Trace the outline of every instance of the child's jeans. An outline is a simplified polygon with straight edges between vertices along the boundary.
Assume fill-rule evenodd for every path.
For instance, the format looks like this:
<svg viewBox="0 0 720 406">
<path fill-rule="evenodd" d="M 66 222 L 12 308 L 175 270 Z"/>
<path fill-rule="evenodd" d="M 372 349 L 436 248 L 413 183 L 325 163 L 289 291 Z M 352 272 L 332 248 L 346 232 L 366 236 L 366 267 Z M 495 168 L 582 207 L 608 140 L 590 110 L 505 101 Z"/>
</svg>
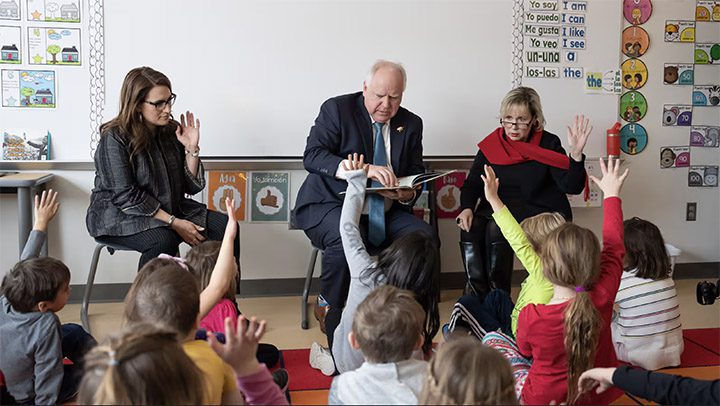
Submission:
<svg viewBox="0 0 720 406">
<path fill-rule="evenodd" d="M 77 394 L 83 371 L 83 361 L 85 354 L 97 344 L 96 340 L 79 325 L 72 323 L 61 325 L 62 335 L 62 352 L 64 357 L 72 361 L 72 365 L 64 364 L 64 374 L 60 392 L 58 399 L 58 403 L 64 402 L 72 398 Z"/>
</svg>

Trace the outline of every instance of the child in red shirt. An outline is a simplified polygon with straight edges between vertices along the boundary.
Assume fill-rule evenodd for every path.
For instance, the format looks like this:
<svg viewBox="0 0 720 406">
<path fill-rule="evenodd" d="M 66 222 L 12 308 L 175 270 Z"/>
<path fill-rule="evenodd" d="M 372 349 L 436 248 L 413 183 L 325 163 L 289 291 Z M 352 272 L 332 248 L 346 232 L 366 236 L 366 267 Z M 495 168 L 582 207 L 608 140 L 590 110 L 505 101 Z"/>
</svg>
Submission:
<svg viewBox="0 0 720 406">
<path fill-rule="evenodd" d="M 490 333 L 483 339 L 484 343 L 500 350 L 512 362 L 517 382 L 516 390 L 523 404 L 547 404 L 551 402 L 606 404 L 620 396 L 620 391 L 608 391 L 601 394 L 579 394 L 577 388 L 580 374 L 589 368 L 618 366 L 611 336 L 610 325 L 614 300 L 619 286 L 624 254 L 622 209 L 618 194 L 627 175 L 627 169 L 621 176 L 618 163 L 608 160 L 607 168 L 601 159 L 602 179 L 591 177 L 604 193 L 603 245 L 602 253 L 596 237 L 591 231 L 571 223 L 560 226 L 548 236 L 540 254 L 545 277 L 554 285 L 554 296 L 547 305 L 532 304 L 525 307 L 519 315 L 516 342 L 500 333 Z M 498 180 L 488 166 L 485 179 L 486 196 L 494 209 L 504 206 L 497 196 Z"/>
</svg>

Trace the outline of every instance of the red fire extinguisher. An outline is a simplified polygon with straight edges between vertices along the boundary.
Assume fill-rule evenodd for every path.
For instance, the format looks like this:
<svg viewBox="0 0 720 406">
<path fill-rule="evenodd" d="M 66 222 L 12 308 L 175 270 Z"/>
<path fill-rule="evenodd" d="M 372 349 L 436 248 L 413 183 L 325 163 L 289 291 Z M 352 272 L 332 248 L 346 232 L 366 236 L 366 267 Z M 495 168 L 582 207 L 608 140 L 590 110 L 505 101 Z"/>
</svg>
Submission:
<svg viewBox="0 0 720 406">
<path fill-rule="evenodd" d="M 620 137 L 619 133 L 621 124 L 617 121 L 611 128 L 607 129 L 606 134 L 606 151 L 608 158 L 612 157 L 617 159 L 620 155 Z"/>
</svg>

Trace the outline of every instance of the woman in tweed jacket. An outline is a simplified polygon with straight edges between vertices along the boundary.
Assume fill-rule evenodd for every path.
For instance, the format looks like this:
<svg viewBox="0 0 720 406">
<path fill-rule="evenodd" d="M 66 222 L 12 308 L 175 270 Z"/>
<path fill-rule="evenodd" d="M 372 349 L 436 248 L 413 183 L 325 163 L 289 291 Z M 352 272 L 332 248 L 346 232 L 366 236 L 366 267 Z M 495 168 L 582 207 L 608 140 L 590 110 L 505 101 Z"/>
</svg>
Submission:
<svg viewBox="0 0 720 406">
<path fill-rule="evenodd" d="M 207 209 L 205 205 L 185 196 L 197 194 L 205 187 L 204 170 L 199 158 L 200 121 L 189 111 L 182 115 L 179 123 L 172 118 L 171 109 L 176 97 L 167 76 L 148 67 L 132 69 L 126 76 L 121 89 L 120 111 L 117 117 L 100 126 L 101 137 L 95 155 L 96 174 L 86 221 L 89 233 L 99 241 L 124 246 L 142 253 L 137 269 L 161 253 L 177 255 L 179 244 L 183 241 L 194 246 L 205 240 L 222 240 L 228 216 Z M 239 259 L 239 237 L 235 237 L 235 257 Z"/>
</svg>

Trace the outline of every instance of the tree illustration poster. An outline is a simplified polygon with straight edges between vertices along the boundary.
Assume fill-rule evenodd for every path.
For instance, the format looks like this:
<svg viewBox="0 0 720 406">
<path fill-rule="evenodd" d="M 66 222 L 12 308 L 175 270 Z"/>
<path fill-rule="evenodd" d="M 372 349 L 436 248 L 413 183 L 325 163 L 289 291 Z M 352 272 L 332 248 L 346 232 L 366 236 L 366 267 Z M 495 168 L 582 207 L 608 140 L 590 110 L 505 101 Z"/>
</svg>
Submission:
<svg viewBox="0 0 720 406">
<path fill-rule="evenodd" d="M 288 222 L 289 218 L 289 172 L 251 172 L 251 193 L 249 197 L 249 203 L 251 207 L 250 214 L 250 222 Z"/>
<path fill-rule="evenodd" d="M 81 46 L 80 29 L 28 27 L 28 60 L 31 65 L 81 65 L 81 59 L 82 53 L 80 47 Z"/>
<path fill-rule="evenodd" d="M 2 98 L 2 107 L 45 108 L 56 108 L 56 79 L 54 71 L 36 70 L 2 70 L 1 78 Z"/>
</svg>

